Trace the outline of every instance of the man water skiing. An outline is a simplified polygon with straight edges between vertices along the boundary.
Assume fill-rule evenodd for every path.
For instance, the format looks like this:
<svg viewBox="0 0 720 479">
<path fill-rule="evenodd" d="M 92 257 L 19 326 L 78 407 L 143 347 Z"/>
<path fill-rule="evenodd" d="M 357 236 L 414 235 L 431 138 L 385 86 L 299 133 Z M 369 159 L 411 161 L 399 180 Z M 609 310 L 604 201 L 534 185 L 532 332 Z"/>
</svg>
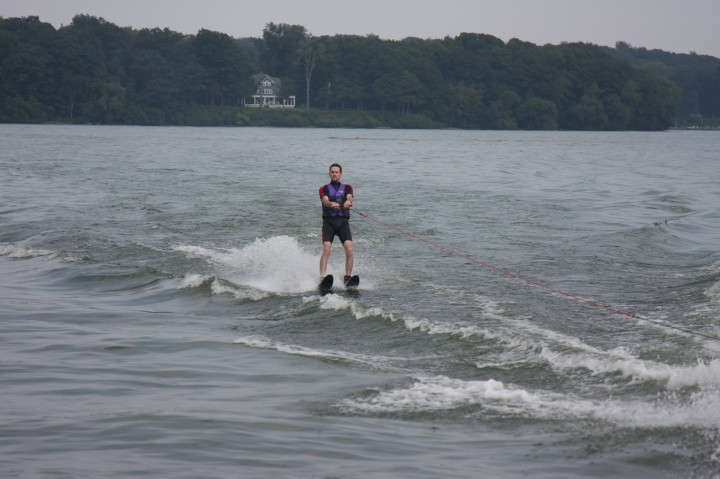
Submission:
<svg viewBox="0 0 720 479">
<path fill-rule="evenodd" d="M 352 272 L 354 259 L 353 255 L 352 238 L 349 222 L 349 209 L 352 205 L 354 191 L 351 185 L 341 183 L 342 167 L 335 162 L 329 169 L 330 183 L 320 187 L 319 193 L 322 204 L 322 213 L 323 221 L 322 232 L 323 250 L 320 261 L 321 288 L 329 288 L 332 284 L 332 275 L 326 276 L 327 265 L 334 237 L 338 236 L 345 251 L 345 270 L 344 285 L 349 286 L 356 286 L 359 279 L 352 276 Z"/>
</svg>

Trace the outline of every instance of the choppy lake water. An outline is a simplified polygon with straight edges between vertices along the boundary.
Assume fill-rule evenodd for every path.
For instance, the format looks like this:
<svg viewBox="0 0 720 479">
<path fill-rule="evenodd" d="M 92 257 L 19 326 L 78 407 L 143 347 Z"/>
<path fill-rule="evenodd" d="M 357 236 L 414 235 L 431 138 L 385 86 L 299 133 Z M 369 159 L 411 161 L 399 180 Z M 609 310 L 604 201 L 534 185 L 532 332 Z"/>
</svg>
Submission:
<svg viewBox="0 0 720 479">
<path fill-rule="evenodd" d="M 712 132 L 615 133 L 360 130 L 242 128 L 179 128 L 0 125 L 0 476 L 24 478 L 461 478 L 718 477 L 720 473 L 720 262 L 720 135 Z M 353 230 L 359 291 L 317 294 L 320 222 L 319 187 L 326 182 L 328 165 L 336 161 L 344 165 L 344 178 L 356 191 Z M 341 275 L 344 254 L 336 242 L 329 271 Z M 619 314 L 587 301 L 639 316 Z"/>
</svg>

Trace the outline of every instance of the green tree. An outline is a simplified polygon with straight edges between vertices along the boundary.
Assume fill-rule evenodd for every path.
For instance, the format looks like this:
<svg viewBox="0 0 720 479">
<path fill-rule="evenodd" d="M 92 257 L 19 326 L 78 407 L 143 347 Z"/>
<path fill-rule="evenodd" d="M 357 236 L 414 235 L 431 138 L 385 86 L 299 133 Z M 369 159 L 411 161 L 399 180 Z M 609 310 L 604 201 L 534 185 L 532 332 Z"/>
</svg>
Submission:
<svg viewBox="0 0 720 479">
<path fill-rule="evenodd" d="M 603 100 L 604 110 L 608 118 L 608 123 L 611 128 L 615 130 L 622 130 L 627 128 L 632 122 L 632 110 L 624 104 L 620 96 L 614 93 L 613 93 L 606 96 Z"/>
<path fill-rule="evenodd" d="M 692 115 L 702 115 L 710 118 L 717 117 L 720 110 L 720 59 L 706 55 L 669 53 L 659 50 L 650 50 L 640 47 L 636 48 L 625 42 L 618 42 L 614 48 L 604 48 L 607 53 L 657 77 L 661 77 L 672 82 L 681 89 L 677 109 L 677 114 L 682 122 L 688 123 Z M 671 93 L 671 97 L 675 99 L 675 94 Z"/>
<path fill-rule="evenodd" d="M 27 122 L 45 121 L 53 114 L 56 88 L 53 56 L 50 51 L 56 32 L 51 25 L 40 22 L 39 17 L 0 19 L 0 117 L 5 121 L 12 121 L 15 116 Z"/>
<path fill-rule="evenodd" d="M 317 39 L 310 37 L 306 37 L 300 44 L 299 51 L 304 72 L 304 77 L 306 89 L 306 108 L 310 109 L 310 87 L 313 71 L 314 71 L 318 60 L 324 56 L 325 48 L 324 44 Z"/>
<path fill-rule="evenodd" d="M 295 72 L 294 70 L 298 64 L 298 51 L 300 51 L 301 46 L 308 36 L 306 29 L 300 25 L 291 25 L 283 23 L 277 24 L 269 22 L 263 31 L 262 40 L 258 42 L 258 47 L 261 67 L 267 73 L 280 78 L 292 77 Z"/>
<path fill-rule="evenodd" d="M 359 82 L 347 78 L 343 76 L 339 76 L 328 82 L 325 99 L 329 102 L 337 104 L 341 110 L 345 110 L 348 105 L 352 104 L 357 111 L 361 109 L 363 94 L 363 87 Z"/>
<path fill-rule="evenodd" d="M 419 79 L 412 72 L 404 71 L 395 78 L 395 81 L 398 93 L 396 100 L 401 114 L 409 116 L 411 108 L 416 107 L 424 102 L 423 90 L 423 86 Z"/>
<path fill-rule="evenodd" d="M 451 125 L 462 128 L 481 128 L 485 126 L 484 107 L 484 100 L 482 91 L 474 84 L 451 83 L 446 87 L 444 96 L 445 102 L 448 106 L 448 121 Z"/>
<path fill-rule="evenodd" d="M 237 99 L 240 95 L 245 93 L 246 84 L 245 79 L 251 75 L 249 68 L 251 64 L 245 52 L 228 35 L 203 29 L 199 31 L 192 41 L 197 61 L 204 69 L 205 90 L 207 103 L 214 105 L 226 105 L 228 102 L 238 104 Z"/>
<path fill-rule="evenodd" d="M 516 129 L 518 126 L 515 114 L 521 102 L 520 96 L 514 91 L 510 90 L 506 90 L 501 94 L 499 98 L 491 103 L 490 110 L 491 119 L 493 128 L 500 129 Z"/>
<path fill-rule="evenodd" d="M 522 103 L 519 107 L 517 113 L 518 126 L 523 129 L 534 130 L 554 130 L 558 128 L 558 113 L 556 105 L 551 101 L 535 97 Z"/>
<path fill-rule="evenodd" d="M 566 112 L 562 122 L 562 126 L 567 129 L 576 130 L 604 130 L 608 128 L 608 119 L 603 102 L 598 98 L 599 89 L 596 85 L 592 85 L 585 93 L 582 97 L 579 103 L 572 107 Z"/>
</svg>

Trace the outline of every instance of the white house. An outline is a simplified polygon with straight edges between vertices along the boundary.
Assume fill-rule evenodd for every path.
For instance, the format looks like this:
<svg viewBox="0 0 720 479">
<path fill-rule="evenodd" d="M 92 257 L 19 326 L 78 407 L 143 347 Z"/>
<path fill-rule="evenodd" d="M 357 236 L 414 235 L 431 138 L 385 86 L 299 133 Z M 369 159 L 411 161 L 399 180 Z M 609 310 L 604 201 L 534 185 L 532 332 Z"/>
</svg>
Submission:
<svg viewBox="0 0 720 479">
<path fill-rule="evenodd" d="M 288 96 L 286 97 L 282 95 L 282 85 L 281 80 L 264 73 L 258 73 L 251 77 L 256 87 L 256 92 L 251 98 L 250 102 L 244 102 L 245 107 L 260 108 L 260 107 L 269 108 L 295 108 L 295 96 Z"/>
</svg>

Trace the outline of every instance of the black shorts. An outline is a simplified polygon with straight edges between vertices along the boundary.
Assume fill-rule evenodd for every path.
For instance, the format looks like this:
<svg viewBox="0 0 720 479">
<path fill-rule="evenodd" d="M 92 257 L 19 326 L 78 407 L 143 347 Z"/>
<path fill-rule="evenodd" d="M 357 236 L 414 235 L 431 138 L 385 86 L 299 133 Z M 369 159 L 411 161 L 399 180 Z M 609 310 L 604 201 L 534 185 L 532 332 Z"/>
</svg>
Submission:
<svg viewBox="0 0 720 479">
<path fill-rule="evenodd" d="M 335 236 L 337 235 L 342 243 L 346 241 L 352 241 L 352 236 L 349 223 L 349 219 L 344 217 L 323 217 L 322 238 L 322 242 L 333 242 Z"/>
</svg>

